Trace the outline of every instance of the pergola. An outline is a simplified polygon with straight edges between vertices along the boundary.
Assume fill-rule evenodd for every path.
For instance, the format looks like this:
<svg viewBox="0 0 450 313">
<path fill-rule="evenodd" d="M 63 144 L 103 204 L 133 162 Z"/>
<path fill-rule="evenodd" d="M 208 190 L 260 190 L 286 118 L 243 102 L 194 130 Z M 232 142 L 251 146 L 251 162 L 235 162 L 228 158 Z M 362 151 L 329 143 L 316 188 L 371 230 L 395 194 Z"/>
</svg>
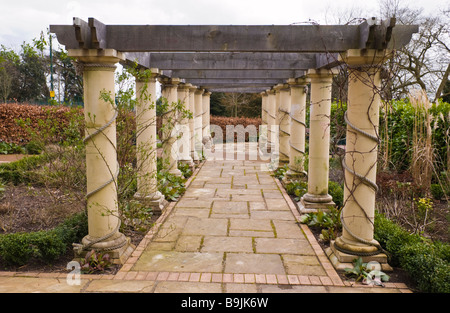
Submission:
<svg viewBox="0 0 450 313">
<path fill-rule="evenodd" d="M 115 111 L 111 104 L 99 98 L 100 92 L 105 90 L 114 93 L 114 64 L 137 64 L 139 68 L 152 70 L 151 78 L 146 80 L 136 79 L 137 94 L 144 86 L 154 97 L 157 79 L 164 85 L 163 94 L 170 102 L 183 101 L 194 116 L 193 121 L 183 121 L 186 132 L 190 134 L 181 144 L 189 147 L 188 152 L 175 157 L 170 153 L 177 141 L 169 138 L 164 155 L 170 162 L 169 171 L 179 176 L 177 161 L 191 162 L 198 159 L 197 147 L 210 136 L 209 113 L 209 96 L 211 92 L 261 93 L 262 97 L 262 124 L 268 129 L 267 144 L 259 147 L 279 147 L 279 161 L 289 165 L 288 177 L 294 178 L 304 172 L 306 84 L 310 84 L 311 93 L 308 177 L 308 192 L 302 199 L 300 211 L 305 212 L 328 208 L 334 204 L 328 190 L 331 84 L 336 67 L 341 66 L 349 71 L 346 156 L 343 165 L 345 169 L 344 207 L 342 211 L 343 235 L 332 244 L 333 256 L 337 264 L 351 262 L 356 254 L 386 264 L 386 257 L 373 237 L 373 222 L 376 187 L 375 181 L 378 139 L 378 126 L 380 67 L 392 51 L 406 45 L 419 27 L 412 25 L 396 25 L 394 18 L 382 21 L 372 18 L 358 25 L 143 25 L 106 25 L 92 17 L 87 22 L 75 17 L 72 25 L 51 25 L 50 30 L 74 57 L 83 64 L 86 127 L 89 233 L 83 240 L 80 250 L 93 249 L 113 251 L 119 262 L 129 254 L 130 248 L 127 239 L 118 231 L 117 204 L 117 193 L 114 181 L 118 168 L 115 147 Z M 138 163 L 142 165 L 143 175 L 138 181 L 137 198 L 145 200 L 157 210 L 163 209 L 164 197 L 156 190 L 156 177 L 145 174 L 156 170 L 156 155 L 144 159 L 138 155 Z M 156 147 L 155 108 L 145 111 L 155 99 L 143 100 L 139 124 L 145 125 L 137 139 L 137 146 Z"/>
</svg>

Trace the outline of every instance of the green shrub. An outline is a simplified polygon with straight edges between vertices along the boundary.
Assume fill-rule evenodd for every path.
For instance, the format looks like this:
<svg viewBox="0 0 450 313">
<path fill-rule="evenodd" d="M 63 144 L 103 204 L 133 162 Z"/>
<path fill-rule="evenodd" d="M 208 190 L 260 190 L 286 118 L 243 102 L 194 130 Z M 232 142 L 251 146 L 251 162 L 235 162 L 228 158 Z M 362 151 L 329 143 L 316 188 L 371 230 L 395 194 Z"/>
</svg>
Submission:
<svg viewBox="0 0 450 313">
<path fill-rule="evenodd" d="M 79 242 L 87 233 L 87 215 L 83 212 L 75 215 L 69 218 L 52 230 L 27 233 L 22 232 L 3 235 L 0 236 L 0 256 L 6 263 L 19 266 L 25 265 L 33 258 L 49 263 L 55 260 L 66 252 L 73 242 Z"/>
<path fill-rule="evenodd" d="M 450 293 L 450 264 L 444 260 L 439 256 L 439 251 L 434 251 L 438 248 L 432 244 L 419 242 L 411 245 L 407 245 L 401 249 L 401 265 L 403 269 L 405 269 L 416 282 L 420 290 L 427 292 Z"/>
<path fill-rule="evenodd" d="M 289 195 L 295 196 L 295 200 L 298 201 L 299 201 L 302 196 L 307 192 L 307 188 L 308 188 L 307 182 L 301 181 L 292 181 L 288 183 L 285 185 L 286 191 Z"/>
<path fill-rule="evenodd" d="M 0 140 L 0 154 L 22 154 L 26 153 L 26 149 L 14 143 L 2 142 Z"/>
<path fill-rule="evenodd" d="M 431 193 L 434 199 L 439 200 L 441 200 L 445 198 L 445 192 L 441 185 L 439 184 L 431 184 Z M 447 194 L 450 194 L 450 192 L 447 192 Z"/>
<path fill-rule="evenodd" d="M 36 168 L 41 165 L 49 159 L 45 156 L 41 155 L 32 156 L 26 157 L 14 162 L 0 164 L 0 178 L 5 182 L 10 182 L 16 185 L 33 181 L 38 174 L 32 170 Z"/>
<path fill-rule="evenodd" d="M 419 289 L 424 292 L 450 292 L 450 245 L 440 242 L 432 242 L 416 234 L 410 234 L 400 226 L 389 220 L 382 215 L 377 213 L 375 217 L 375 228 L 374 237 L 389 253 L 391 257 L 390 262 L 391 266 L 399 266 L 408 272 L 411 278 L 416 282 Z"/>
<path fill-rule="evenodd" d="M 343 200 L 344 196 L 343 187 L 338 183 L 333 181 L 329 181 L 328 187 L 328 191 L 329 195 L 331 195 L 337 207 L 341 208 L 343 205 Z"/>
<path fill-rule="evenodd" d="M 15 233 L 13 234 L 2 235 L 0 238 L 0 255 L 3 260 L 9 264 L 12 264 L 20 266 L 28 263 L 32 256 L 36 254 L 36 252 L 32 244 L 32 237 L 27 233 Z"/>
</svg>

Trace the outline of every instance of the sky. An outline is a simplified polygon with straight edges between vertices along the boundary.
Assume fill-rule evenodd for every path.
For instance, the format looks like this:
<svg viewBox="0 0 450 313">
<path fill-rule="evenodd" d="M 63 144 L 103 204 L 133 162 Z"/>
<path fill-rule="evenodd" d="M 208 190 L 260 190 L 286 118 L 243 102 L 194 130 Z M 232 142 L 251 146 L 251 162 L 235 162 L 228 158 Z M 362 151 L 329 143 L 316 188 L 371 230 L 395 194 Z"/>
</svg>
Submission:
<svg viewBox="0 0 450 313">
<path fill-rule="evenodd" d="M 24 41 L 31 42 L 33 38 L 37 38 L 42 31 L 46 32 L 50 24 L 72 24 L 72 17 L 79 17 L 87 22 L 89 17 L 93 17 L 105 24 L 145 24 L 156 25 L 160 24 L 189 25 L 283 25 L 305 23 L 313 21 L 323 24 L 338 24 L 339 17 L 345 19 L 346 13 L 353 11 L 355 16 L 364 17 L 379 16 L 379 0 L 280 0 L 137 0 L 37 0 L 0 0 L 0 45 L 20 51 L 20 46 Z M 397 0 L 412 8 L 423 8 L 425 13 L 429 12 L 433 13 L 450 6 L 448 0 Z"/>
</svg>

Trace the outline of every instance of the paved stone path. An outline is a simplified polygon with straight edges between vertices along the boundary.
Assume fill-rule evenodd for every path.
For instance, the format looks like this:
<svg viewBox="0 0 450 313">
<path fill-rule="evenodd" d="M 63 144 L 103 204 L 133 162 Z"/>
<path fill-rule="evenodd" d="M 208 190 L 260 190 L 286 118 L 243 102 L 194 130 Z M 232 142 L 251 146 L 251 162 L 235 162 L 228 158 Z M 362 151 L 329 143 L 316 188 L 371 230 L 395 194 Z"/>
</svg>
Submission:
<svg viewBox="0 0 450 313">
<path fill-rule="evenodd" d="M 355 285 L 342 281 L 308 228 L 298 223 L 299 213 L 278 181 L 264 170 L 266 162 L 247 160 L 206 161 L 194 174 L 183 197 L 177 202 L 171 203 L 154 227 L 141 242 L 132 255 L 116 275 L 81 275 L 81 285 L 69 286 L 66 281 L 67 274 L 27 274 L 25 278 L 20 276 L 25 274 L 0 273 L 0 292 L 157 292 L 264 292 L 410 292 L 404 284 L 386 283 L 386 288 Z"/>
</svg>

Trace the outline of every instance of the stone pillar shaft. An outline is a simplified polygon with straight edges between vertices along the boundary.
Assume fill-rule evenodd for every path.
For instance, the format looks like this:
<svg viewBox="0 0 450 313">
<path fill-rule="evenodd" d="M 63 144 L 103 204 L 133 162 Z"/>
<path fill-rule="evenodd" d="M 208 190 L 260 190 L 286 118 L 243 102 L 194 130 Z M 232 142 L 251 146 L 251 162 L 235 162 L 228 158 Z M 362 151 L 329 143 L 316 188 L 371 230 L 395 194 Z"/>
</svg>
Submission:
<svg viewBox="0 0 450 313">
<path fill-rule="evenodd" d="M 303 196 L 302 201 L 305 210 L 329 209 L 329 207 L 334 205 L 332 198 L 328 193 L 329 159 L 330 131 L 331 97 L 331 91 L 333 72 L 326 70 L 310 70 L 307 75 L 311 82 L 310 128 L 309 145 L 308 180 L 308 192 Z"/>
<path fill-rule="evenodd" d="M 181 137 L 177 141 L 178 150 L 179 156 L 179 161 L 189 164 L 189 166 L 193 167 L 193 161 L 190 154 L 191 150 L 190 146 L 191 136 L 190 137 L 189 119 L 186 117 L 180 118 L 179 128 Z M 189 111 L 190 105 L 190 86 L 183 84 L 178 87 L 178 100 L 183 104 L 185 109 Z"/>
<path fill-rule="evenodd" d="M 275 143 L 275 142 L 279 139 L 275 138 L 276 134 L 275 129 L 278 125 L 276 119 L 276 99 L 275 90 L 271 90 L 273 89 L 267 91 L 268 95 L 267 104 L 268 111 L 267 109 L 268 133 L 268 146 L 272 149 Z"/>
<path fill-rule="evenodd" d="M 290 114 L 291 118 L 290 127 L 290 148 L 289 169 L 287 173 L 287 179 L 298 178 L 301 176 L 305 176 L 307 172 L 304 166 L 306 156 L 305 155 L 306 125 L 305 121 L 306 117 L 306 102 L 307 86 L 308 80 L 304 79 L 300 81 L 294 79 L 288 80 L 291 90 L 291 107 Z"/>
<path fill-rule="evenodd" d="M 343 165 L 345 170 L 344 205 L 341 214 L 341 219 L 343 223 L 343 234 L 332 243 L 332 247 L 339 261 L 350 263 L 356 255 L 364 254 L 363 260 L 366 262 L 371 261 L 377 261 L 381 263 L 386 263 L 387 259 L 377 241 L 373 239 L 374 229 L 374 220 L 376 189 L 377 153 L 378 149 L 379 112 L 380 98 L 378 92 L 380 85 L 380 74 L 378 65 L 382 63 L 385 57 L 385 51 L 369 50 L 363 54 L 358 50 L 348 50 L 343 60 L 348 64 L 349 73 L 348 102 L 348 110 L 346 114 L 347 129 L 346 138 L 346 152 Z"/>
<path fill-rule="evenodd" d="M 192 84 L 188 84 L 189 86 L 189 110 L 192 114 L 192 118 L 190 119 L 189 120 L 190 142 L 190 152 L 191 158 L 192 160 L 196 160 L 198 159 L 195 152 L 195 119 L 196 115 L 195 102 L 195 93 L 196 87 L 191 85 Z"/>
<path fill-rule="evenodd" d="M 203 107 L 202 103 L 204 90 L 202 89 L 197 89 L 195 92 L 195 122 L 194 120 L 195 130 L 194 135 L 196 156 L 196 160 L 201 160 L 202 158 L 202 141 L 203 119 Z"/>
<path fill-rule="evenodd" d="M 168 172 L 177 176 L 181 176 L 181 172 L 178 168 L 178 157 L 179 159 L 177 141 L 177 126 L 178 114 L 175 105 L 178 101 L 177 87 L 180 82 L 178 79 L 171 78 L 170 81 L 164 83 L 163 96 L 167 99 L 168 105 L 168 112 L 164 113 L 162 120 L 162 124 L 164 128 L 162 136 L 163 146 L 163 163 Z"/>
<path fill-rule="evenodd" d="M 279 160 L 281 165 L 289 163 L 290 148 L 289 144 L 290 130 L 290 90 L 288 84 L 284 85 L 281 85 L 278 90 L 279 94 L 279 98 L 278 119 L 280 127 L 279 138 L 279 142 L 280 156 Z"/>
<path fill-rule="evenodd" d="M 203 138 L 205 138 L 205 140 L 210 140 L 210 98 L 211 92 L 207 91 L 205 91 L 202 96 L 202 105 L 204 114 L 202 116 L 202 130 Z"/>
<path fill-rule="evenodd" d="M 84 109 L 86 128 L 86 165 L 87 187 L 88 235 L 83 238 L 81 244 L 74 244 L 74 249 L 77 256 L 82 257 L 89 251 L 93 249 L 97 251 L 107 251 L 115 263 L 123 263 L 131 252 L 133 248 L 129 241 L 119 230 L 120 222 L 118 209 L 117 178 L 119 167 L 117 159 L 116 140 L 116 122 L 117 112 L 114 104 L 115 78 L 115 64 L 123 58 L 121 53 L 111 49 L 99 51 L 98 50 L 69 50 L 69 56 L 77 58 L 83 65 L 84 105 Z M 108 101 L 102 96 L 109 96 Z"/>
<path fill-rule="evenodd" d="M 149 72 L 141 73 L 143 77 L 136 77 L 136 97 L 137 101 L 136 112 L 136 128 L 137 164 L 138 173 L 137 182 L 137 191 L 134 197 L 139 200 L 144 202 L 147 206 L 151 207 L 154 213 L 159 214 L 167 203 L 164 199 L 164 196 L 158 191 L 157 180 L 157 136 L 156 113 L 156 89 L 158 69 L 150 69 Z"/>
</svg>

